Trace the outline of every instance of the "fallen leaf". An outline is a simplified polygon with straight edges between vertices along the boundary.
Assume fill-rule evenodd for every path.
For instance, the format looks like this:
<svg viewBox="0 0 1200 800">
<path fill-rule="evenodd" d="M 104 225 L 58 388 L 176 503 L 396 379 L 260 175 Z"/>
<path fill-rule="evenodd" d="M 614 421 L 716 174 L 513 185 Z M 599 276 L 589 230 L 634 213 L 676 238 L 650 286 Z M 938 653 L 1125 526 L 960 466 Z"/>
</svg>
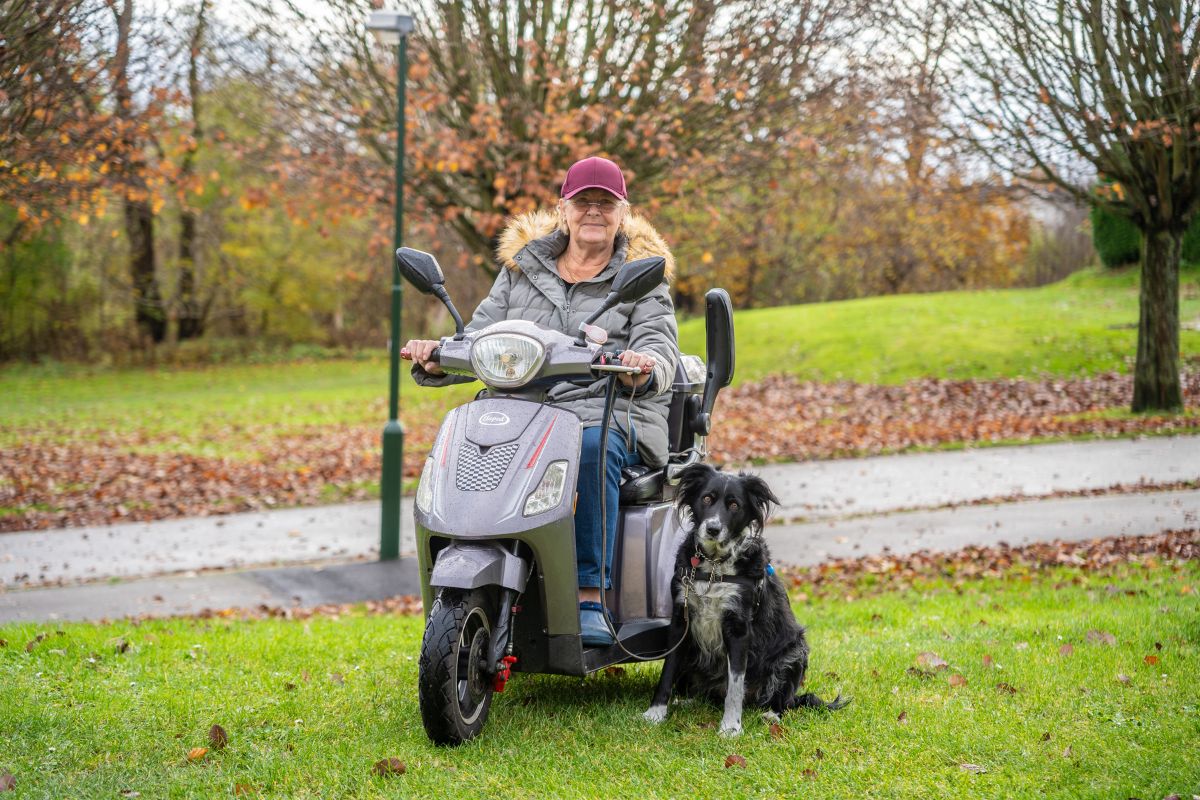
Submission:
<svg viewBox="0 0 1200 800">
<path fill-rule="evenodd" d="M 984 668 L 992 668 L 994 664 L 994 658 L 988 654 L 985 654 L 982 659 L 982 663 Z"/>
<path fill-rule="evenodd" d="M 302 678 L 303 682 L 307 683 L 311 681 L 311 676 L 308 670 L 302 670 Z"/>
<path fill-rule="evenodd" d="M 987 769 L 984 767 L 979 765 L 968 763 L 963 763 L 959 765 L 962 770 L 977 774 L 987 773 Z"/>
<path fill-rule="evenodd" d="M 935 672 L 931 670 L 925 670 L 914 667 L 909 667 L 906 671 L 906 673 L 921 679 L 927 679 L 934 676 Z"/>
<path fill-rule="evenodd" d="M 809 779 L 815 779 L 817 776 L 817 771 L 812 768 L 807 768 L 802 771 L 802 776 Z"/>
<path fill-rule="evenodd" d="M 289 682 L 284 684 L 285 691 L 292 691 L 296 689 L 296 684 Z"/>
<path fill-rule="evenodd" d="M 124 638 L 118 637 L 113 643 L 114 648 L 117 653 L 124 653 L 128 651 L 130 647 L 129 643 Z"/>
<path fill-rule="evenodd" d="M 1089 630 L 1086 635 L 1087 642 L 1096 643 L 1112 646 L 1116 644 L 1116 639 L 1114 635 L 1108 632 L 1104 632 L 1097 630 Z"/>
<path fill-rule="evenodd" d="M 121 795 L 123 797 L 133 798 L 140 797 L 140 792 L 135 790 L 128 789 L 119 790 Z"/>
<path fill-rule="evenodd" d="M 1067 643 L 1062 645 L 1059 649 L 1060 656 L 1069 656 L 1073 654 L 1074 650 L 1073 645 Z"/>
<path fill-rule="evenodd" d="M 818 760 L 822 760 L 824 757 L 823 751 L 819 748 L 817 748 L 813 756 Z"/>
<path fill-rule="evenodd" d="M 901 724 L 907 724 L 907 720 L 908 720 L 906 711 L 902 711 L 897 718 L 897 722 Z"/>
<path fill-rule="evenodd" d="M 744 757 L 740 755 L 732 754 L 725 759 L 724 764 L 725 768 L 728 768 L 736 766 L 744 768 L 746 767 L 746 761 Z"/>
<path fill-rule="evenodd" d="M 711 730 L 716 729 L 717 725 L 716 722 L 710 721 L 698 723 L 697 728 L 701 730 Z"/>
<path fill-rule="evenodd" d="M 7 639 L 0 638 L 0 648 L 7 647 L 8 643 Z"/>
<path fill-rule="evenodd" d="M 235 783 L 233 790 L 234 795 L 239 797 L 252 795 L 257 793 L 253 785 L 248 783 L 239 783 Z"/>
<path fill-rule="evenodd" d="M 1145 656 L 1144 661 L 1147 665 L 1156 665 L 1160 662 L 1158 656 L 1152 654 Z"/>
<path fill-rule="evenodd" d="M 1117 675 L 1117 680 L 1123 684 L 1127 684 L 1130 683 L 1130 677 L 1126 674 L 1122 673 Z"/>
<path fill-rule="evenodd" d="M 214 749 L 223 749 L 228 742 L 228 736 L 224 728 L 218 724 L 213 724 L 208 733 L 209 742 Z"/>
<path fill-rule="evenodd" d="M 605 674 L 614 677 L 620 677 L 625 675 L 625 668 L 620 666 L 609 666 L 604 669 Z"/>
<path fill-rule="evenodd" d="M 16 785 L 15 777 L 10 773 L 6 772 L 0 775 L 0 792 L 9 791 L 15 791 Z"/>
<path fill-rule="evenodd" d="M 1048 732 L 1044 732 L 1041 738 L 1041 741 L 1046 742 L 1044 741 L 1049 741 L 1051 738 L 1051 734 L 1047 731 Z"/>
<path fill-rule="evenodd" d="M 196 747 L 188 751 L 187 760 L 191 762 L 197 761 L 203 758 L 208 752 L 208 748 L 202 747 Z"/>
<path fill-rule="evenodd" d="M 769 727 L 769 732 L 772 738 L 777 739 L 783 738 L 784 734 L 784 730 L 782 726 L 777 723 L 772 723 Z"/>
<path fill-rule="evenodd" d="M 1163 647 L 1162 643 L 1156 641 L 1154 644 L 1156 651 L 1162 651 Z M 0 647 L 3 643 L 3 640 L 0 640 Z"/>
<path fill-rule="evenodd" d="M 344 676 L 340 673 L 331 673 L 330 678 L 331 682 L 337 685 L 344 685 Z"/>
<path fill-rule="evenodd" d="M 966 686 L 968 682 L 966 678 L 960 674 L 949 675 L 948 682 L 950 686 L 957 687 Z"/>
<path fill-rule="evenodd" d="M 923 652 L 917 655 L 916 662 L 919 667 L 925 667 L 933 669 L 944 669 L 948 667 L 948 663 L 938 655 L 932 652 Z"/>
<path fill-rule="evenodd" d="M 1062 752 L 1062 757 L 1066 759 L 1070 759 L 1073 754 L 1072 748 L 1068 745 Z"/>
<path fill-rule="evenodd" d="M 401 775 L 405 774 L 406 770 L 406 764 L 397 757 L 391 757 L 382 759 L 374 764 L 372 769 L 373 773 L 380 776 Z"/>
<path fill-rule="evenodd" d="M 1001 691 L 1006 692 L 1010 694 L 1015 694 L 1019 691 L 1010 684 L 1004 682 L 1000 682 L 996 684 L 996 688 Z"/>
<path fill-rule="evenodd" d="M 1028 649 L 1029 645 L 1028 641 L 1021 641 L 1023 642 L 1018 642 L 1014 644 L 1014 649 L 1019 650 L 1024 650 Z"/>
</svg>

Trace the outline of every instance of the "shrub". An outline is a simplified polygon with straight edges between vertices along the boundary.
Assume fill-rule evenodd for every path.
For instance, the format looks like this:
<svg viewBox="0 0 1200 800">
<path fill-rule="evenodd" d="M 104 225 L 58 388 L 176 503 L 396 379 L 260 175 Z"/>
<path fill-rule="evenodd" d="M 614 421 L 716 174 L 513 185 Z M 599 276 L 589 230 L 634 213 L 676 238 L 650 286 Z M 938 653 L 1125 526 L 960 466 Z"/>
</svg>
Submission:
<svg viewBox="0 0 1200 800">
<path fill-rule="evenodd" d="M 1109 268 L 1138 263 L 1141 255 L 1141 234 L 1130 220 L 1094 206 L 1090 211 L 1094 245 L 1102 263 Z M 1196 213 L 1191 221 L 1185 234 L 1182 246 L 1182 262 L 1200 265 L 1200 213 Z"/>
</svg>

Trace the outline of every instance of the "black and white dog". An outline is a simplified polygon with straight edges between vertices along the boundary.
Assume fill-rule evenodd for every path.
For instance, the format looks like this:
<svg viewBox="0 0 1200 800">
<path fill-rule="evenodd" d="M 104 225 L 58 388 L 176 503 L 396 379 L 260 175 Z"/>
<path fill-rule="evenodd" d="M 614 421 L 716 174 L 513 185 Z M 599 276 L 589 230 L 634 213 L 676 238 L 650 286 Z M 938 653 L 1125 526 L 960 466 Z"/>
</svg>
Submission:
<svg viewBox="0 0 1200 800">
<path fill-rule="evenodd" d="M 687 638 L 666 657 L 651 707 L 642 716 L 651 723 L 663 722 L 673 692 L 725 703 L 720 732 L 730 737 L 741 733 L 744 701 L 778 715 L 797 706 L 837 710 L 848 702 L 839 697 L 828 703 L 810 693 L 797 695 L 807 668 L 809 651 L 804 628 L 794 618 L 784 586 L 774 574 L 761 533 L 771 504 L 780 502 L 759 476 L 724 474 L 706 465 L 695 465 L 682 472 L 677 493 L 680 515 L 692 527 L 677 556 L 672 587 L 674 606 L 668 641 L 673 644 Z"/>
</svg>

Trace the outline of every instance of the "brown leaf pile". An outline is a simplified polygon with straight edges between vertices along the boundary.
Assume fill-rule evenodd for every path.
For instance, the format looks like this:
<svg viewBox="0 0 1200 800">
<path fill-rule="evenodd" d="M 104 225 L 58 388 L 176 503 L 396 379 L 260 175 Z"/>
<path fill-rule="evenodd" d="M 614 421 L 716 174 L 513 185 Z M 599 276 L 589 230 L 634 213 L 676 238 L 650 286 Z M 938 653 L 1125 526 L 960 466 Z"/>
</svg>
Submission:
<svg viewBox="0 0 1200 800">
<path fill-rule="evenodd" d="M 1150 535 L 1071 541 L 1053 540 L 1014 547 L 1003 543 L 993 546 L 972 546 L 950 553 L 918 552 L 906 555 L 885 554 L 829 561 L 823 564 L 790 572 L 791 585 L 803 588 L 805 594 L 844 593 L 848 588 L 855 589 L 863 578 L 870 577 L 873 593 L 908 586 L 918 579 L 949 579 L 956 584 L 977 577 L 1001 577 L 1017 569 L 1026 573 L 1064 566 L 1073 567 L 1090 572 L 1104 571 L 1120 565 L 1142 563 L 1154 560 L 1190 560 L 1200 558 L 1200 529 L 1168 531 Z"/>
<path fill-rule="evenodd" d="M 1132 398 L 1132 378 L 1128 375 L 1106 373 L 1087 378 L 1032 381 L 1009 379 L 991 381 L 922 379 L 895 386 L 806 382 L 787 377 L 776 377 L 726 390 L 720 395 L 710 449 L 717 461 L 738 463 L 751 459 L 800 460 L 874 454 L 955 443 L 969 443 L 1083 435 L 1113 435 L 1141 431 L 1170 431 L 1194 428 L 1196 422 L 1169 416 L 1149 416 L 1133 419 L 1071 418 L 1108 409 L 1128 409 Z M 1182 374 L 1186 406 L 1200 406 L 1200 370 Z"/>
<path fill-rule="evenodd" d="M 49 428 L 16 432 L 24 443 L 0 450 L 0 506 L 20 510 L 0 517 L 0 531 L 108 524 L 321 504 L 339 500 L 365 499 L 379 480 L 381 426 L 320 426 L 285 435 L 249 428 L 222 433 L 219 442 L 228 449 L 261 452 L 260 457 L 204 456 L 162 452 L 180 443 L 146 433 L 133 437 L 102 433 L 81 438 L 72 431 Z M 803 382 L 781 376 L 723 391 L 709 444 L 715 462 L 743 463 L 755 460 L 815 459 L 872 454 L 948 444 L 1054 437 L 1178 431 L 1197 428 L 1195 418 L 1160 416 L 1124 418 L 1072 417 L 1130 405 L 1131 377 L 1113 373 L 1078 379 L 963 381 L 921 379 L 898 386 Z M 437 430 L 438 418 L 406 419 L 405 475 L 416 477 Z M 1185 401 L 1191 408 L 1200 405 L 1200 370 L 1183 374 Z"/>
</svg>

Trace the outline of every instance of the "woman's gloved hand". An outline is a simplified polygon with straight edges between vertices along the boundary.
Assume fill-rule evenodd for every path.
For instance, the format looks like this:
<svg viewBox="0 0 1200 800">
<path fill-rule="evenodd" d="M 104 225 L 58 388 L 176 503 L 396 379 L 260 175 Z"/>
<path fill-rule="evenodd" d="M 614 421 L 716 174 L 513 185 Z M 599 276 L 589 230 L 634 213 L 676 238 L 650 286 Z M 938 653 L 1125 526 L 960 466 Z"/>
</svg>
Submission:
<svg viewBox="0 0 1200 800">
<path fill-rule="evenodd" d="M 441 376 L 445 374 L 439 363 L 430 361 L 434 349 L 441 345 L 439 340 L 419 340 L 415 339 L 408 341 L 404 347 L 409 353 L 412 361 L 420 366 L 431 376 Z"/>
</svg>

